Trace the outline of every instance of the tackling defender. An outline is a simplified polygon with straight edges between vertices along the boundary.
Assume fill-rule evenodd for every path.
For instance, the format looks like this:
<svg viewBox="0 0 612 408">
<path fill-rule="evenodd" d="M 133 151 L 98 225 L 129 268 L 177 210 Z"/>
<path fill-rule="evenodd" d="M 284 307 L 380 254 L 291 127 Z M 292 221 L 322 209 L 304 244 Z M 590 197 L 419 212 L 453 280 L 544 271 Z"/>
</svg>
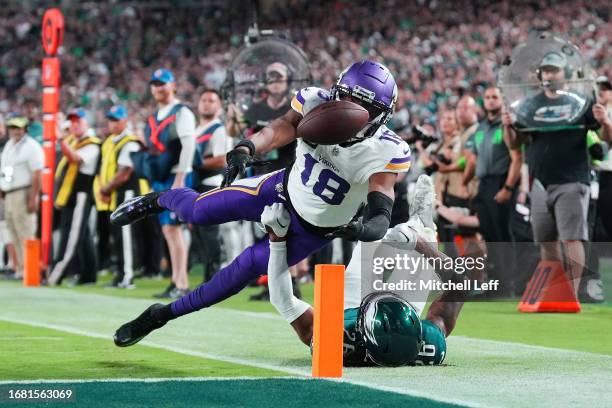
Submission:
<svg viewBox="0 0 612 408">
<path fill-rule="evenodd" d="M 352 65 L 341 74 L 336 85 L 329 91 L 312 87 L 301 89 L 293 98 L 290 111 L 247 140 L 241 141 L 227 156 L 228 167 L 222 188 L 200 194 L 190 189 L 176 189 L 161 193 L 153 193 L 127 201 L 117 209 L 111 218 L 115 224 L 123 225 L 167 209 L 173 211 L 183 220 L 192 224 L 211 225 L 240 220 L 259 221 L 264 207 L 281 202 L 289 209 L 291 223 L 287 235 L 287 259 L 289 265 L 294 265 L 336 237 L 365 241 L 374 241 L 382 238 L 388 229 L 394 194 L 393 188 L 398 173 L 407 172 L 410 166 L 410 150 L 407 144 L 385 126 L 392 115 L 397 96 L 397 86 L 389 70 L 378 62 L 362 61 Z M 267 273 L 269 245 L 263 240 L 246 249 L 236 259 L 191 293 L 168 305 L 153 305 L 137 318 L 117 329 L 114 340 L 118 346 L 128 346 L 136 343 L 153 330 L 162 327 L 169 320 L 217 303 L 238 292 L 254 278 Z M 302 118 L 318 105 L 341 98 L 362 105 L 369 112 L 369 123 L 350 140 L 338 145 L 316 145 L 296 137 L 296 129 Z M 261 176 L 232 182 L 252 163 L 255 152 L 262 153 L 285 145 L 297 139 L 296 160 L 290 168 Z M 369 210 L 361 222 L 353 217 L 366 200 Z"/>
<path fill-rule="evenodd" d="M 361 300 L 360 280 L 361 276 L 360 255 L 359 243 L 346 270 L 345 279 L 344 342 L 344 366 L 378 365 L 383 366 L 398 366 L 411 364 L 428 365 L 441 364 L 446 356 L 446 338 L 454 327 L 463 302 L 450 292 L 446 292 L 431 304 L 426 319 L 420 321 L 419 316 L 424 304 L 412 304 L 391 292 L 373 292 Z M 261 220 L 269 233 L 270 247 L 270 258 L 268 266 L 268 282 L 272 304 L 294 329 L 301 341 L 307 345 L 311 345 L 313 330 L 313 311 L 310 305 L 293 296 L 290 276 L 287 270 L 286 251 L 286 236 L 290 221 L 289 215 L 281 203 L 276 203 L 265 208 Z M 411 204 L 413 210 L 409 221 L 390 229 L 383 240 L 389 242 L 401 242 L 416 247 L 417 241 L 436 242 L 435 231 L 427 225 L 433 226 L 431 212 L 434 202 L 433 187 L 428 176 L 421 176 L 417 183 L 417 188 Z"/>
</svg>

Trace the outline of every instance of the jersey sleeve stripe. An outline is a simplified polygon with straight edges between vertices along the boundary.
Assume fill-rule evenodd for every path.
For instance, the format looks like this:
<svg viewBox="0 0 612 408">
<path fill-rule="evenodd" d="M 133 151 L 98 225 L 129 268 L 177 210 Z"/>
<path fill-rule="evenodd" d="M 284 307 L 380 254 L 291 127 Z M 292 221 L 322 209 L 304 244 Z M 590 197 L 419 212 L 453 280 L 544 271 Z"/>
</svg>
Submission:
<svg viewBox="0 0 612 408">
<path fill-rule="evenodd" d="M 298 99 L 297 100 L 297 95 L 292 99 L 291 104 L 292 109 L 299 113 L 303 115 L 303 103 L 300 103 Z"/>
<path fill-rule="evenodd" d="M 395 158 L 390 161 L 390 163 L 395 164 L 402 164 L 410 161 L 411 160 L 411 156 L 405 156 L 407 157 L 399 158 Z"/>
<path fill-rule="evenodd" d="M 401 164 L 397 164 L 389 163 L 385 168 L 385 169 L 392 170 L 407 170 L 411 167 L 411 163 L 409 160 L 408 162 Z"/>
<path fill-rule="evenodd" d="M 305 102 L 305 100 L 301 93 L 301 90 L 299 90 L 296 94 L 296 98 L 298 102 L 303 105 Z"/>
</svg>

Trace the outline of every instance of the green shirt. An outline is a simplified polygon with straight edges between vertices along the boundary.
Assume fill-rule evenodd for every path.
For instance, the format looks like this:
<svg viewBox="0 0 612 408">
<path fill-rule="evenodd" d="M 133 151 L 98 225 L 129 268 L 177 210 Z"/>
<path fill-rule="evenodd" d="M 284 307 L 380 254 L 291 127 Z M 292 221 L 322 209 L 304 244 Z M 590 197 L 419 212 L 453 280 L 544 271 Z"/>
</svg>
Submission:
<svg viewBox="0 0 612 408">
<path fill-rule="evenodd" d="M 502 176 L 507 174 L 511 162 L 508 148 L 504 142 L 500 118 L 493 121 L 486 119 L 482 121 L 474 134 L 470 137 L 466 143 L 466 148 L 470 149 L 477 156 L 476 177 L 480 179 L 489 176 Z"/>
</svg>

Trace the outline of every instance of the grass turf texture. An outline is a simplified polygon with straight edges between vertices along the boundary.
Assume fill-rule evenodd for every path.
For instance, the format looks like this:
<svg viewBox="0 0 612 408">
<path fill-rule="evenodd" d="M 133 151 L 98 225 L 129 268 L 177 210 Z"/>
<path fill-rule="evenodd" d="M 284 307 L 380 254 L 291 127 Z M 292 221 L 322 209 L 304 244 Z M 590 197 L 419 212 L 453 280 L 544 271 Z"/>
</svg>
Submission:
<svg viewBox="0 0 612 408">
<path fill-rule="evenodd" d="M 516 313 L 515 303 L 474 303 L 466 305 L 456 333 L 448 339 L 448 356 L 443 367 L 357 368 L 344 370 L 344 381 L 431 400 L 467 405 L 515 407 L 527 403 L 531 406 L 600 406 L 612 403 L 609 375 L 612 359 L 609 355 L 532 346 L 504 341 L 493 341 L 475 337 L 466 337 L 466 332 L 487 331 L 489 336 L 510 336 L 519 331 L 532 344 L 531 328 L 520 323 L 535 317 Z M 76 290 L 43 288 L 27 289 L 0 283 L 0 320 L 9 321 L 101 339 L 112 360 L 121 360 L 124 354 L 140 353 L 142 348 L 156 347 L 148 364 L 157 365 L 157 352 L 171 351 L 186 355 L 195 364 L 207 365 L 209 360 L 228 362 L 250 367 L 239 375 L 251 376 L 251 370 L 264 368 L 290 375 L 308 376 L 310 372 L 310 358 L 308 349 L 299 343 L 291 329 L 277 314 L 237 310 L 228 306 L 216 307 L 175 320 L 162 329 L 154 332 L 138 345 L 127 349 L 119 349 L 112 346 L 111 335 L 120 324 L 141 312 L 153 300 L 122 297 L 123 291 L 105 291 L 106 296 Z M 608 307 L 588 307 L 581 315 L 536 315 L 541 327 L 549 333 L 541 338 L 554 348 L 562 337 L 569 344 L 572 336 L 583 329 L 572 329 L 580 316 L 591 317 L 588 343 L 574 348 L 593 351 L 610 340 L 603 328 L 610 316 Z M 56 356 L 54 341 L 43 341 L 49 352 L 44 355 L 49 367 L 63 364 L 61 353 Z M 35 348 L 26 335 L 18 340 L 20 350 L 31 351 Z M 32 364 L 26 360 L 23 365 L 32 378 L 37 378 L 36 361 Z M 95 359 L 73 367 L 78 371 L 95 369 Z M 342 391 L 327 395 L 330 403 L 343 398 Z M 517 326 L 507 317 L 519 316 Z M 88 350 L 93 356 L 98 352 L 98 346 Z M 244 305 L 252 304 L 242 295 L 241 299 Z M 138 402 L 139 395 L 135 395 L 128 402 Z M 566 325 L 564 318 L 571 318 L 572 325 Z M 211 376 L 220 377 L 216 370 L 211 370 Z M 0 348 L 0 360 L 6 360 Z M 385 398 L 378 405 L 388 405 Z M 117 379 L 119 374 L 108 374 Z"/>
<path fill-rule="evenodd" d="M 143 346 L 128 348 L 116 348 L 112 341 L 67 333 L 55 330 L 7 322 L 0 320 L 0 341 L 2 345 L 0 371 L 0 380 L 71 379 L 125 378 L 186 377 L 213 376 L 217 377 L 254 376 L 269 377 L 287 375 L 282 372 L 210 359 L 200 358 L 195 359 L 184 354 Z"/>
<path fill-rule="evenodd" d="M 514 342 L 533 345 L 599 353 L 612 355 L 612 302 L 600 304 L 582 304 L 582 313 L 574 314 L 536 313 L 530 314 L 520 313 L 516 310 L 518 299 L 510 301 L 496 302 L 469 302 L 465 304 L 453 334 L 476 338 Z M 110 281 L 111 276 L 105 276 L 95 285 L 72 287 L 63 287 L 59 289 L 86 294 L 94 294 L 126 298 L 149 299 L 151 303 L 159 302 L 151 296 L 161 291 L 169 284 L 169 280 L 137 280 L 136 289 L 127 290 L 103 287 Z M 262 290 L 256 287 L 247 287 L 243 291 L 215 306 L 239 311 L 277 313 L 272 305 L 265 301 L 249 301 L 249 296 Z M 313 284 L 301 285 L 304 300 L 313 305 Z M 197 266 L 190 272 L 190 287 L 197 287 L 202 272 Z M 612 265 L 608 265 L 607 272 L 608 286 L 612 286 Z M 3 282 L 2 285 L 20 287 L 20 282 Z M 612 295 L 606 299 L 612 299 Z"/>
<path fill-rule="evenodd" d="M 261 289 L 251 288 L 211 309 L 190 315 L 172 322 L 135 347 L 120 349 L 113 347 L 110 337 L 119 324 L 134 317 L 154 301 L 150 296 L 164 288 L 168 281 L 137 281 L 137 290 L 103 289 L 105 278 L 98 285 L 89 287 L 24 289 L 16 282 L 0 282 L 0 296 L 3 306 L 0 310 L 0 320 L 25 320 L 29 325 L 3 323 L 0 327 L 3 343 L 0 349 L 0 361 L 9 363 L 0 374 L 2 380 L 50 378 L 91 378 L 219 377 L 293 375 L 308 375 L 310 362 L 307 349 L 298 342 L 294 334 L 267 302 L 250 302 L 247 297 Z M 601 305 L 583 305 L 583 312 L 578 314 L 523 314 L 516 311 L 517 301 L 489 303 L 466 303 L 449 344 L 446 366 L 390 369 L 345 369 L 345 377 L 348 381 L 410 394 L 404 405 L 437 404 L 437 400 L 465 405 L 530 406 L 587 406 L 612 404 L 612 388 L 607 380 L 612 364 L 612 309 L 609 303 Z M 263 380 L 253 393 L 263 399 L 243 404 L 227 395 L 229 387 L 243 387 L 232 382 L 198 382 L 192 385 L 180 385 L 181 395 L 196 395 L 198 399 L 183 398 L 187 405 L 214 406 L 215 400 L 207 400 L 211 404 L 199 404 L 208 393 L 219 396 L 221 405 L 266 406 L 275 399 L 276 387 L 284 381 Z M 110 399 L 113 392 L 125 395 L 132 404 L 150 400 L 148 391 L 141 395 L 133 384 L 96 383 L 87 385 L 79 395 L 95 394 Z M 319 388 L 317 382 L 303 381 L 306 393 L 323 392 L 330 403 L 340 403 L 346 392 Z M 40 367 L 57 370 L 65 362 L 72 376 L 41 376 Z M 398 394 L 379 391 L 382 398 L 373 405 L 389 405 Z M 302 287 L 306 301 L 312 302 L 312 285 Z M 8 325 L 21 332 L 20 338 L 4 334 Z M 59 326 L 61 332 L 30 325 Z M 165 394 L 176 384 L 160 383 Z M 83 347 L 57 344 L 72 342 L 74 337 Z M 201 275 L 191 273 L 192 288 Z M 163 398 L 165 407 L 179 404 Z M 179 367 L 171 365 L 174 360 L 187 362 Z M 36 344 L 45 353 L 35 354 Z M 102 392 L 105 387 L 115 387 L 114 391 Z M 495 396 L 482 388 L 495 389 Z M 294 405 L 293 399 L 279 403 Z M 139 383 L 140 389 L 154 390 Z M 314 406 L 313 399 L 303 405 Z M 423 403 L 414 397 L 426 397 Z M 58 336 L 64 340 L 51 340 Z"/>
</svg>

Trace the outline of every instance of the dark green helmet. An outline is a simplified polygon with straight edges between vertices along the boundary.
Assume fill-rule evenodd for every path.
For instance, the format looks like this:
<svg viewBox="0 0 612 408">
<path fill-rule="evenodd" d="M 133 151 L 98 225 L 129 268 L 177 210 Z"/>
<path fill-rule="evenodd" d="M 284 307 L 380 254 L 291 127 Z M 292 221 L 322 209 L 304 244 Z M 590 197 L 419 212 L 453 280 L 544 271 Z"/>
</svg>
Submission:
<svg viewBox="0 0 612 408">
<path fill-rule="evenodd" d="M 390 367 L 406 365 L 415 362 L 422 344 L 422 328 L 420 319 L 412 305 L 394 293 L 388 292 L 375 292 L 366 296 L 361 303 L 357 323 L 357 329 L 366 350 L 368 358 L 377 365 Z"/>
</svg>

